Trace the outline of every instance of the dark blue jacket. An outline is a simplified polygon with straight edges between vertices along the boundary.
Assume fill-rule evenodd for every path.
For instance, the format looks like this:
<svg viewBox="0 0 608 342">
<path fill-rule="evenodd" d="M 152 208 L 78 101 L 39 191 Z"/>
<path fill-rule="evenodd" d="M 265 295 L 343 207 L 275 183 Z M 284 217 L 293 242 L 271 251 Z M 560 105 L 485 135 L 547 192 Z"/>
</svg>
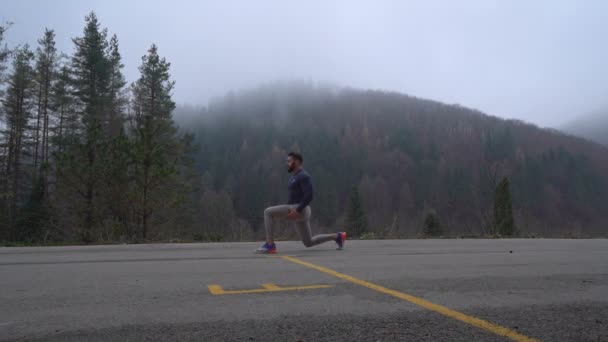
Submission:
<svg viewBox="0 0 608 342">
<path fill-rule="evenodd" d="M 313 186 L 311 177 L 306 171 L 302 169 L 297 173 L 291 176 L 288 183 L 289 197 L 288 204 L 299 204 L 297 208 L 297 212 L 301 212 L 305 207 L 309 205 L 313 198 Z"/>
</svg>

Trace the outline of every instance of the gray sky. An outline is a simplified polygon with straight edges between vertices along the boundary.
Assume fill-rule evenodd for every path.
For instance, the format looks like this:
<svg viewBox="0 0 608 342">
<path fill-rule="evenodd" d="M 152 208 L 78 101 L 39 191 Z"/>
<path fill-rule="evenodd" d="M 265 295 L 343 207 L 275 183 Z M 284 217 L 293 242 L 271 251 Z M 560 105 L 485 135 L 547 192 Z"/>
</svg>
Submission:
<svg viewBox="0 0 608 342">
<path fill-rule="evenodd" d="M 157 43 L 160 53 L 172 63 L 172 74 L 176 81 L 175 100 L 179 103 L 206 104 L 208 99 L 234 89 L 240 89 L 283 78 L 329 82 L 362 88 L 393 90 L 416 96 L 472 107 L 497 116 L 521 119 L 544 126 L 558 126 L 582 114 L 608 105 L 608 1 L 599 0 L 545 1 L 514 0 L 442 1 L 284 1 L 225 1 L 172 0 L 166 1 L 0 0 L 0 19 L 15 23 L 6 35 L 10 45 L 27 42 L 34 46 L 45 27 L 56 29 L 58 48 L 70 54 L 73 50 L 72 37 L 81 35 L 85 15 L 92 10 L 96 11 L 102 25 L 118 35 L 127 78 L 131 81 L 137 79 L 137 67 L 151 43 Z"/>
</svg>

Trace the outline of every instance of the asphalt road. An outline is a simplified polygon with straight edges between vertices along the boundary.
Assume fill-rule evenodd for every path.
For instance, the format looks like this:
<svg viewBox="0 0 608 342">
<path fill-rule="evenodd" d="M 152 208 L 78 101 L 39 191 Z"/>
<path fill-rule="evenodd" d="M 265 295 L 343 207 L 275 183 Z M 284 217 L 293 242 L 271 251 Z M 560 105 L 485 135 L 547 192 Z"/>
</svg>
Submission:
<svg viewBox="0 0 608 342">
<path fill-rule="evenodd" d="M 333 243 L 307 249 L 297 242 L 279 242 L 279 257 L 262 256 L 251 253 L 259 245 L 251 243 L 134 245 L 32 248 L 0 248 L 0 341 L 484 341 L 608 341 L 608 240 L 515 240 L 410 240 L 348 241 L 345 250 L 335 251 Z M 221 294 L 212 294 L 208 285 L 218 285 Z"/>
</svg>

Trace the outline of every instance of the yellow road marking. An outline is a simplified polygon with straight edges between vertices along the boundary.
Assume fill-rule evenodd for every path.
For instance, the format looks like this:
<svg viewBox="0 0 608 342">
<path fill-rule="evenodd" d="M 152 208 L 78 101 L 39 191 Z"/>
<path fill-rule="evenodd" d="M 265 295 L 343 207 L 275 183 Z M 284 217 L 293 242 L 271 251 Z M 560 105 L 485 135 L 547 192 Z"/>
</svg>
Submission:
<svg viewBox="0 0 608 342">
<path fill-rule="evenodd" d="M 518 342 L 539 342 L 539 340 L 526 336 L 515 331 L 488 321 L 453 310 L 444 306 L 433 303 L 424 299 L 391 289 L 363 280 L 320 266 L 307 262 L 291 256 L 282 256 L 283 259 L 308 267 L 333 276 L 376 291 L 396 297 L 441 314 L 474 326 L 498 335 L 507 337 Z"/>
<path fill-rule="evenodd" d="M 264 287 L 261 289 L 239 290 L 224 290 L 222 286 L 218 285 L 209 285 L 208 288 L 211 294 L 216 295 L 244 294 L 261 293 L 275 292 L 286 291 L 292 291 L 314 289 L 318 289 L 334 287 L 331 285 L 313 285 L 303 286 L 281 287 L 274 284 L 268 283 L 261 285 Z"/>
</svg>

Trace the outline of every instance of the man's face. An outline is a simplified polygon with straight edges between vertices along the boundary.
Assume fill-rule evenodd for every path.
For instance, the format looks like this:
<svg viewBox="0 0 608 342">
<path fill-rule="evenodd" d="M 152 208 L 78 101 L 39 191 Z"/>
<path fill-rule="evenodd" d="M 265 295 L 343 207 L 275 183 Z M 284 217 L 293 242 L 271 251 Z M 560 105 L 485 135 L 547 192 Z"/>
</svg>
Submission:
<svg viewBox="0 0 608 342">
<path fill-rule="evenodd" d="M 299 161 L 295 159 L 290 156 L 288 156 L 287 161 L 287 171 L 290 173 L 294 172 L 298 166 Z"/>
</svg>

